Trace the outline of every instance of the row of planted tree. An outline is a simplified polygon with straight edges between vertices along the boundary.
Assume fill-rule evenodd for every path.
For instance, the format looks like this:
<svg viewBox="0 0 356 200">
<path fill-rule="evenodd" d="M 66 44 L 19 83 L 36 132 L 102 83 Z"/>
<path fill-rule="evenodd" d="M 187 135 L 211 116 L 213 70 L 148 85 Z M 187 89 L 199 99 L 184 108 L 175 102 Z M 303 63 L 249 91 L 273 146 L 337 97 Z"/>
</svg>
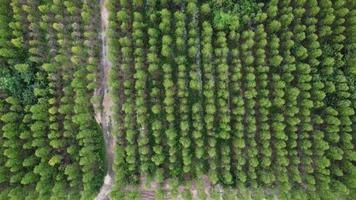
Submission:
<svg viewBox="0 0 356 200">
<path fill-rule="evenodd" d="M 182 1 L 150 0 L 122 1 L 108 0 L 110 57 L 112 64 L 110 79 L 111 94 L 114 102 L 113 133 L 117 138 L 115 167 L 116 177 L 112 199 L 123 199 L 129 190 L 126 185 L 139 183 L 142 178 L 153 176 L 162 187 L 165 180 L 180 181 L 194 180 L 206 174 L 213 185 L 219 183 L 227 186 L 270 189 L 276 191 L 281 199 L 328 199 L 351 198 L 355 193 L 356 179 L 355 124 L 355 88 L 354 84 L 355 68 L 356 15 L 355 2 L 350 0 L 271 0 L 257 8 L 257 13 L 242 14 L 224 11 L 221 1 L 196 0 Z"/>
<path fill-rule="evenodd" d="M 104 170 L 103 140 L 100 129 L 95 120 L 92 103 L 93 95 L 96 84 L 96 73 L 99 63 L 100 41 L 98 37 L 100 26 L 100 1 L 16 0 L 3 0 L 0 4 L 0 60 L 2 77 L 0 91 L 0 199 L 8 200 L 33 199 L 93 199 L 102 182 Z"/>
</svg>

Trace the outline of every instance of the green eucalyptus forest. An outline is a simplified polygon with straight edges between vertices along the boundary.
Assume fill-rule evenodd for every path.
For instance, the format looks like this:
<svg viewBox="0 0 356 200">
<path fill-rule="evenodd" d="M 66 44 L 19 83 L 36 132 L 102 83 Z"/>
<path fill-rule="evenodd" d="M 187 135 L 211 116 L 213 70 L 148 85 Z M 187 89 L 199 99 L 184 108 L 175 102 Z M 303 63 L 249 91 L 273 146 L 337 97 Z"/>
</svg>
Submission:
<svg viewBox="0 0 356 200">
<path fill-rule="evenodd" d="M 100 188 L 105 171 L 103 141 L 100 126 L 95 122 L 91 101 L 96 84 L 95 80 L 100 58 L 100 43 L 97 37 L 100 27 L 100 6 L 99 1 L 25 0 L 1 0 L 0 7 L 0 107 L 0 199 L 9 200 L 56 199 L 93 199 Z"/>
<path fill-rule="evenodd" d="M 172 199 L 227 200 L 240 199 L 323 200 L 356 199 L 356 15 L 356 1 L 351 0 L 35 0 L 0 0 L 0 200 L 71 200 Z M 111 104 L 110 113 L 106 113 L 107 102 L 100 91 L 108 92 Z M 109 118 L 108 125 L 97 119 L 98 111 Z M 107 131 L 115 145 L 108 153 Z M 104 181 L 113 170 L 112 185 Z M 108 186 L 107 196 L 101 196 L 104 187 Z M 114 162 L 109 162 L 112 153 Z"/>
</svg>

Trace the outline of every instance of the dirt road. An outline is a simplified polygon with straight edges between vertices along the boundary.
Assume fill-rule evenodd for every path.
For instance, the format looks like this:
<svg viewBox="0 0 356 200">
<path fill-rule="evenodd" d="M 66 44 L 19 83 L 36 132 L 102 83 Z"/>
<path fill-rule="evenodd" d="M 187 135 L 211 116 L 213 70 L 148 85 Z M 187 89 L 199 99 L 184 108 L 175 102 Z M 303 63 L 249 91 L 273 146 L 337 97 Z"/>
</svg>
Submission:
<svg viewBox="0 0 356 200">
<path fill-rule="evenodd" d="M 108 58 L 107 30 L 108 24 L 108 11 L 105 5 L 106 0 L 100 0 L 101 24 L 101 38 L 102 46 L 100 72 L 100 79 L 99 88 L 95 91 L 95 95 L 102 97 L 101 105 L 97 105 L 96 112 L 96 118 L 97 122 L 101 125 L 105 141 L 106 156 L 107 164 L 107 173 L 105 177 L 104 182 L 101 188 L 99 193 L 95 199 L 96 200 L 105 200 L 109 199 L 108 194 L 110 193 L 114 180 L 113 182 L 114 175 L 112 166 L 114 158 L 114 150 L 115 138 L 112 136 L 110 131 L 111 127 L 111 118 L 112 114 L 111 111 L 112 101 L 109 94 L 108 84 L 107 80 L 109 71 L 111 64 Z"/>
</svg>

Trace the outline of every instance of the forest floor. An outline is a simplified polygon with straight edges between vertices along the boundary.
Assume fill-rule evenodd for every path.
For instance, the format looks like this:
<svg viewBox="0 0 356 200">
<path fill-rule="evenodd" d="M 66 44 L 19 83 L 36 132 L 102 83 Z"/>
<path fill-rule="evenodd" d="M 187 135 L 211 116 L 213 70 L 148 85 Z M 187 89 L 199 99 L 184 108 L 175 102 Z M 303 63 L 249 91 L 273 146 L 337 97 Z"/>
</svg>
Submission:
<svg viewBox="0 0 356 200">
<path fill-rule="evenodd" d="M 97 96 L 102 97 L 101 105 L 93 106 L 95 107 L 96 119 L 101 126 L 105 142 L 105 147 L 107 166 L 107 173 L 105 177 L 104 182 L 101 188 L 99 193 L 95 199 L 98 200 L 109 200 L 109 194 L 114 183 L 114 175 L 112 166 L 114 158 L 114 149 L 115 139 L 110 132 L 111 128 L 111 118 L 112 114 L 111 110 L 112 102 L 109 92 L 107 79 L 111 64 L 108 58 L 108 45 L 107 38 L 108 16 L 108 11 L 105 5 L 107 0 L 100 0 L 101 24 L 101 38 L 102 46 L 100 71 L 99 88 L 96 90 L 94 95 Z"/>
</svg>

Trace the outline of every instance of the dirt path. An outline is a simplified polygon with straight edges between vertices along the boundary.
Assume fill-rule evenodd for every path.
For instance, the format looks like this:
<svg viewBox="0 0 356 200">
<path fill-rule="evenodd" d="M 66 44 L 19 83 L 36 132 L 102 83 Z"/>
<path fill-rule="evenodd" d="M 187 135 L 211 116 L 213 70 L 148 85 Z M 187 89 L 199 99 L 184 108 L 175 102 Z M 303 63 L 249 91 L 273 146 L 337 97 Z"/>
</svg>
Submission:
<svg viewBox="0 0 356 200">
<path fill-rule="evenodd" d="M 112 166 L 114 158 L 114 150 L 115 138 L 111 135 L 110 131 L 111 127 L 111 118 L 112 114 L 111 111 L 112 101 L 109 94 L 108 84 L 107 80 L 109 71 L 111 64 L 108 58 L 108 54 L 107 35 L 106 35 L 108 24 L 108 11 L 105 6 L 106 0 L 100 0 L 101 24 L 101 38 L 102 46 L 100 72 L 100 79 L 99 88 L 96 90 L 94 95 L 102 97 L 101 105 L 96 105 L 95 108 L 96 114 L 96 118 L 97 122 L 101 125 L 105 141 L 105 145 L 107 165 L 107 173 L 105 177 L 104 182 L 101 188 L 99 193 L 95 199 L 96 200 L 105 200 L 109 199 L 108 194 L 110 193 L 114 180 L 113 182 L 114 175 Z"/>
</svg>

